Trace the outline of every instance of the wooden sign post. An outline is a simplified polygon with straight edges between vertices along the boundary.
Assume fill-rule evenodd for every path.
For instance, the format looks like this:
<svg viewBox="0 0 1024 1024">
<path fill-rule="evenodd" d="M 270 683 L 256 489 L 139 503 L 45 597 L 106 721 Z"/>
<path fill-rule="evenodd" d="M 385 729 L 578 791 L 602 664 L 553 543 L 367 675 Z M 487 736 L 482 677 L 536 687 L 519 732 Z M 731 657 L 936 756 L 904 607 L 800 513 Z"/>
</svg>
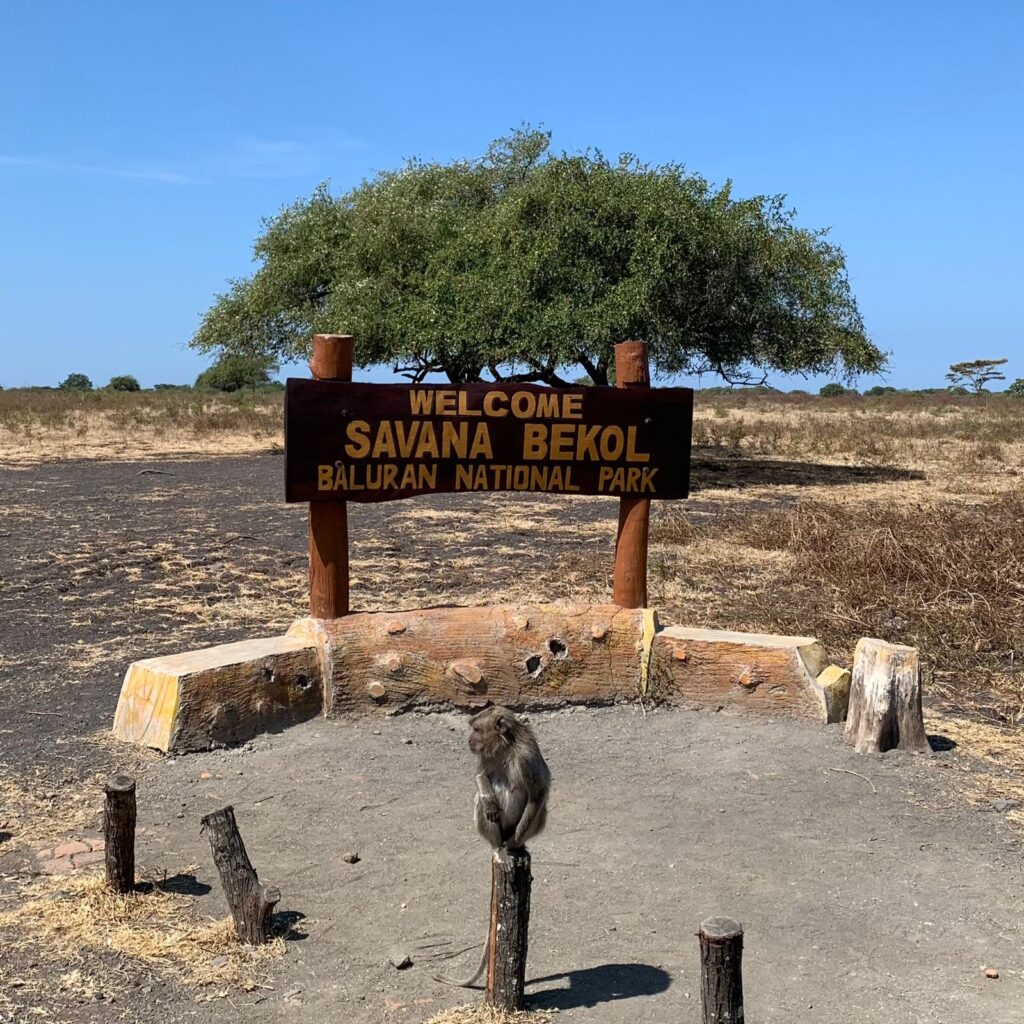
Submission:
<svg viewBox="0 0 1024 1024">
<path fill-rule="evenodd" d="M 617 388 L 595 386 L 552 388 L 529 384 L 477 383 L 462 385 L 352 383 L 353 339 L 347 335 L 315 335 L 310 380 L 289 379 L 285 405 L 286 501 L 309 503 L 310 606 L 313 619 L 333 619 L 349 614 L 347 503 L 387 501 L 440 492 L 514 491 L 610 496 L 620 499 L 614 578 L 614 603 L 625 608 L 645 608 L 648 530 L 651 499 L 684 499 L 688 494 L 693 392 L 686 388 L 650 388 L 646 342 L 629 340 L 616 346 Z"/>
<path fill-rule="evenodd" d="M 309 505 L 308 536 L 310 595 L 310 613 L 312 617 L 327 619 L 340 617 L 349 613 L 349 566 L 347 508 L 344 502 L 311 501 Z M 352 377 L 354 338 L 350 335 L 320 334 L 313 337 L 313 350 L 310 366 L 314 379 L 321 380 L 350 382 Z"/>
</svg>

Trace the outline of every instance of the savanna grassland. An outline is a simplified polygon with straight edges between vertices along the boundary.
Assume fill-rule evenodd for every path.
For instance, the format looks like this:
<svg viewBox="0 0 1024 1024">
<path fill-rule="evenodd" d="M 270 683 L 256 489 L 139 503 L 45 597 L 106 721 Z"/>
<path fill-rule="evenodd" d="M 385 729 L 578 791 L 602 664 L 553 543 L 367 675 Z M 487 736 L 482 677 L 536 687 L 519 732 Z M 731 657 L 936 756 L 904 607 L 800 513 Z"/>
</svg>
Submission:
<svg viewBox="0 0 1024 1024">
<path fill-rule="evenodd" d="M 34 867 L 57 843 L 97 836 L 99 782 L 113 769 L 147 774 L 175 764 L 112 742 L 108 730 L 125 668 L 132 660 L 282 631 L 307 608 L 305 508 L 283 503 L 281 393 L 107 392 L 4 391 L 0 396 L 0 931 L 10 964 L 0 963 L 0 1022 L 30 1017 L 72 1022 L 119 1020 L 127 986 L 144 984 L 138 1019 L 189 1020 L 205 1000 L 246 997 L 265 992 L 267 966 L 235 962 L 216 923 L 195 920 L 216 902 L 196 904 L 193 854 L 179 844 L 194 815 L 174 791 L 156 808 L 147 796 L 152 831 L 144 855 L 180 873 L 152 880 L 159 907 L 112 905 L 87 878 L 37 878 Z M 929 776 L 984 812 L 995 798 L 1024 796 L 1024 401 L 994 397 L 818 397 L 740 392 L 696 397 L 691 500 L 652 505 L 648 598 L 664 620 L 702 626 L 817 635 L 835 662 L 849 664 L 856 641 L 867 634 L 918 646 L 922 653 L 927 726 L 940 751 Z M 609 600 L 617 502 L 613 499 L 522 494 L 440 495 L 350 509 L 353 607 L 373 609 L 547 599 Z M 870 770 L 859 761 L 839 779 L 868 789 Z M 1014 809 L 999 819 L 1024 833 L 1024 812 Z M 181 980 L 201 994 L 176 995 Z M 259 782 L 259 799 L 274 790 Z"/>
</svg>

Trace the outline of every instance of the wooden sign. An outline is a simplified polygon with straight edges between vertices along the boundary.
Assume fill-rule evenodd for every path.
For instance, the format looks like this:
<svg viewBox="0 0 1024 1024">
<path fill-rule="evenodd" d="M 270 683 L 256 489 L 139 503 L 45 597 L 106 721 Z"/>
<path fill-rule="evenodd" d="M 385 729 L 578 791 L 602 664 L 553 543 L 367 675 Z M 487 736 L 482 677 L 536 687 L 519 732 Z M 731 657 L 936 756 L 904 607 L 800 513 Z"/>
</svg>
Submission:
<svg viewBox="0 0 1024 1024">
<path fill-rule="evenodd" d="M 523 491 L 675 500 L 688 495 L 693 392 L 688 388 L 628 388 L 588 387 L 556 389 L 531 385 L 474 384 L 458 386 L 375 384 L 320 380 L 288 379 L 285 406 L 286 500 L 290 502 L 385 501 L 438 492 Z"/>
</svg>

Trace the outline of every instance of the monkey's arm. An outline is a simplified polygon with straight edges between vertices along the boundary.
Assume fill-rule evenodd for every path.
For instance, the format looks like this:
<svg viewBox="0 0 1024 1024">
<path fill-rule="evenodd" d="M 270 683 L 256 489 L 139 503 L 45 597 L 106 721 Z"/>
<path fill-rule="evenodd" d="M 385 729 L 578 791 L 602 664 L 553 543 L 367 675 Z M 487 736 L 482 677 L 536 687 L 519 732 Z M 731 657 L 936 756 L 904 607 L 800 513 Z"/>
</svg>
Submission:
<svg viewBox="0 0 1024 1024">
<path fill-rule="evenodd" d="M 545 803 L 529 799 L 527 803 L 513 836 L 505 846 L 510 850 L 522 848 L 528 839 L 540 831 L 544 822 Z"/>
<path fill-rule="evenodd" d="M 489 844 L 494 849 L 500 848 L 502 842 L 501 831 L 501 809 L 487 774 L 482 772 L 477 774 L 476 778 L 478 793 L 475 799 L 474 816 L 477 829 L 479 833 Z"/>
</svg>

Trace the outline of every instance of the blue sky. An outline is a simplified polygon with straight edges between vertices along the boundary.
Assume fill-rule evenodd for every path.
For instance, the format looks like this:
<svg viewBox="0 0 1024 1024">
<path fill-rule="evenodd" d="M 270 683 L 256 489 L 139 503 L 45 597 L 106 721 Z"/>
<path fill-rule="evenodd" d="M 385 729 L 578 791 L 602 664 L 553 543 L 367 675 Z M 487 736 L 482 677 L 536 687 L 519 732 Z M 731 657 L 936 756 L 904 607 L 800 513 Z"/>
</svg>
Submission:
<svg viewBox="0 0 1024 1024">
<path fill-rule="evenodd" d="M 1021 171 L 1024 154 L 1024 2 L 804 2 L 462 4 L 301 2 L 99 3 L 7 4 L 0 52 L 0 385 L 56 383 L 70 371 L 84 371 L 100 384 L 116 373 L 133 373 L 145 384 L 191 381 L 205 362 L 185 347 L 201 314 L 228 278 L 248 274 L 259 221 L 329 177 L 336 192 L 411 155 L 440 159 L 478 154 L 490 139 L 527 120 L 553 130 L 555 148 L 634 152 L 646 161 L 679 161 L 717 182 L 732 177 L 737 194 L 786 192 L 806 227 L 828 226 L 847 254 L 850 277 L 871 337 L 893 355 L 889 384 L 938 387 L 949 362 L 979 356 L 1010 357 L 1009 378 L 1024 377 Z"/>
</svg>

